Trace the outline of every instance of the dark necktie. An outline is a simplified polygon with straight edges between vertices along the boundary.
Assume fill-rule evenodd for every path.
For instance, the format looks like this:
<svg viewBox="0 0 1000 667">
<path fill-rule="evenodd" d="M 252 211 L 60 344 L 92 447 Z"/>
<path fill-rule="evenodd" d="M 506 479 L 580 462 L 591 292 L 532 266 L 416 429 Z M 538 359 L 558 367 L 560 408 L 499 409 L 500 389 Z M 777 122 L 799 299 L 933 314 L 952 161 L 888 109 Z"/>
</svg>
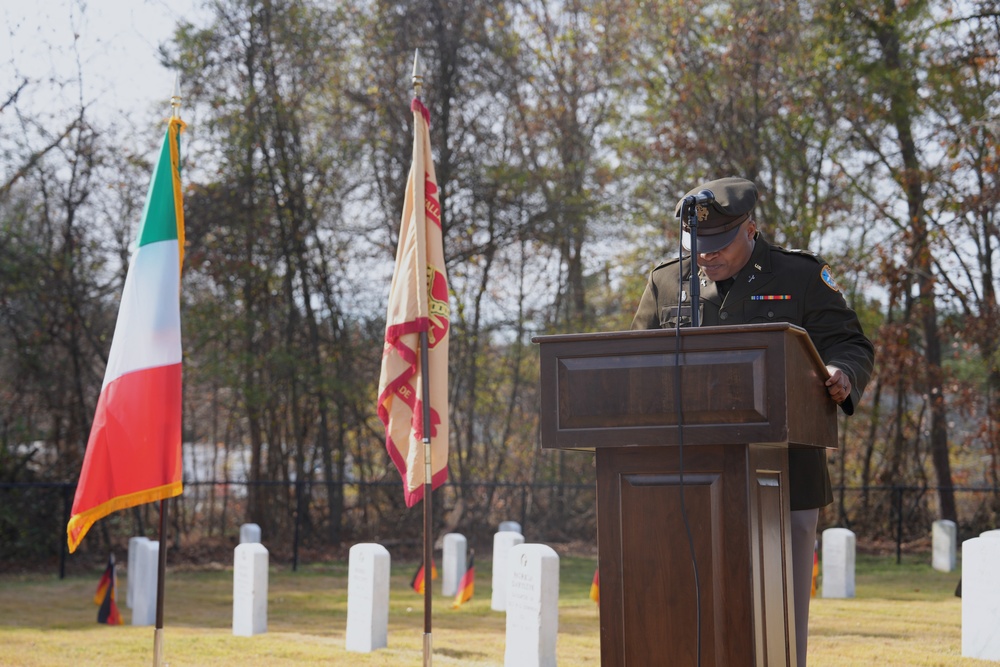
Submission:
<svg viewBox="0 0 1000 667">
<path fill-rule="evenodd" d="M 730 289 L 736 280 L 732 277 L 719 281 L 717 284 L 717 289 L 720 296 L 724 301 Z"/>
</svg>

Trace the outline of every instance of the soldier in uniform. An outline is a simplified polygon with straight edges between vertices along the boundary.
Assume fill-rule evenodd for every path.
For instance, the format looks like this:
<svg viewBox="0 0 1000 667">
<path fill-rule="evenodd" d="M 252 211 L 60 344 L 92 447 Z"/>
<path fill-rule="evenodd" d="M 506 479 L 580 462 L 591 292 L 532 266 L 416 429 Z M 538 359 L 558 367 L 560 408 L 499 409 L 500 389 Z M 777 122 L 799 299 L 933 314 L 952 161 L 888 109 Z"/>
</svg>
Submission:
<svg viewBox="0 0 1000 667">
<path fill-rule="evenodd" d="M 685 198 L 710 190 L 715 198 L 697 206 L 697 261 L 700 293 L 699 316 L 701 326 L 786 322 L 805 328 L 831 376 L 825 383 L 829 395 L 847 415 L 853 414 L 872 372 L 875 350 L 863 331 L 855 312 L 849 308 L 827 264 L 815 254 L 798 250 L 788 250 L 769 244 L 758 230 L 752 213 L 758 194 L 752 181 L 731 177 L 709 182 L 691 190 Z M 805 667 L 813 557 L 819 509 L 833 501 L 825 449 L 793 449 L 788 451 L 792 541 L 793 595 L 795 607 L 798 665 Z M 692 265 L 690 254 L 658 265 L 652 271 L 632 323 L 632 329 L 670 328 L 691 325 L 692 306 L 689 290 Z M 689 234 L 684 232 L 684 249 L 690 250 Z M 684 197 L 676 205 L 679 216 Z"/>
</svg>

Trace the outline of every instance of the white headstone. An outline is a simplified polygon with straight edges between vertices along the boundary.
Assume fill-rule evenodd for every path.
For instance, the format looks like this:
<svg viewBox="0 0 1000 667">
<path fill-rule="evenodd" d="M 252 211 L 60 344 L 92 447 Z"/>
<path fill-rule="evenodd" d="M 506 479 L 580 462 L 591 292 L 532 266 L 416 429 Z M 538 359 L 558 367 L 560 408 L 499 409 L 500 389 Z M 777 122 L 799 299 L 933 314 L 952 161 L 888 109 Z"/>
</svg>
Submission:
<svg viewBox="0 0 1000 667">
<path fill-rule="evenodd" d="M 236 547 L 234 553 L 233 598 L 233 635 L 246 637 L 267 632 L 267 610 L 269 554 L 267 549 L 259 543 L 246 543 Z"/>
<path fill-rule="evenodd" d="M 522 532 L 522 528 L 520 523 L 515 521 L 504 521 L 499 524 L 498 532 L 506 532 L 504 531 L 515 532 L 521 534 Z"/>
<path fill-rule="evenodd" d="M 491 610 L 496 611 L 506 611 L 506 591 L 508 576 L 507 559 L 511 548 L 524 543 L 524 537 L 519 532 L 504 531 L 495 533 L 493 543 Z"/>
<path fill-rule="evenodd" d="M 126 578 L 126 585 L 127 589 L 126 600 L 126 606 L 132 610 L 133 606 L 134 586 L 138 578 L 136 575 L 136 560 L 138 552 L 138 544 L 150 541 L 147 537 L 136 536 L 129 539 Z"/>
<path fill-rule="evenodd" d="M 255 543 L 261 543 L 261 529 L 259 525 L 255 523 L 246 523 L 241 525 L 240 532 L 240 544 Z"/>
<path fill-rule="evenodd" d="M 456 533 L 449 533 L 444 536 L 443 545 L 442 570 L 442 586 L 441 595 L 446 596 L 454 596 L 457 592 L 459 583 L 466 570 L 467 541 L 464 535 Z"/>
<path fill-rule="evenodd" d="M 129 577 L 135 576 L 132 600 L 132 624 L 140 626 L 155 625 L 159 551 L 159 541 L 145 540 L 136 542 L 135 569 L 134 576 L 131 572 Z"/>
<path fill-rule="evenodd" d="M 1000 662 L 1000 579 L 997 575 L 997 567 L 1000 562 L 1000 535 L 968 539 L 962 545 L 962 656 Z"/>
<path fill-rule="evenodd" d="M 389 603 L 390 553 L 380 544 L 355 544 L 349 551 L 348 606 L 346 632 L 346 651 L 369 652 L 387 646 L 387 634 Z"/>
<path fill-rule="evenodd" d="M 856 535 L 847 528 L 830 528 L 823 531 L 822 536 L 822 594 L 824 598 L 855 598 Z"/>
<path fill-rule="evenodd" d="M 937 520 L 932 523 L 932 565 L 933 569 L 944 572 L 951 572 L 956 568 L 957 528 L 955 522 L 948 520 Z"/>
<path fill-rule="evenodd" d="M 987 539 L 1000 539 L 1000 529 L 995 529 L 982 532 L 979 537 Z"/>
<path fill-rule="evenodd" d="M 538 544 L 521 544 L 511 548 L 508 555 L 508 578 L 506 596 L 506 629 L 504 667 L 556 667 L 556 643 L 558 628 L 559 558 L 555 551 L 546 545 Z"/>
</svg>

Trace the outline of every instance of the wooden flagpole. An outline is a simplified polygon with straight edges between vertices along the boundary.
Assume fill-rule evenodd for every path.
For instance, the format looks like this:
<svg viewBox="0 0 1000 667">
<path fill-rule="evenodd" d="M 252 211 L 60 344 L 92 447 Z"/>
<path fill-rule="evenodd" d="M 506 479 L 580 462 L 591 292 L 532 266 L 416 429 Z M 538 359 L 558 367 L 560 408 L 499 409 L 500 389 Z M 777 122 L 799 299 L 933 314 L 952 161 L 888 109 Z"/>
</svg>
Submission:
<svg viewBox="0 0 1000 667">
<path fill-rule="evenodd" d="M 420 334 L 422 389 L 424 399 L 423 407 L 424 479 L 423 508 L 423 556 L 424 578 L 424 624 L 423 647 L 423 667 L 432 667 L 432 588 L 433 574 L 432 557 L 432 497 L 431 430 L 432 428 L 428 353 L 429 355 L 428 333 L 425 329 Z M 423 78 L 420 69 L 418 48 L 414 55 L 412 82 L 415 98 L 420 99 Z M 423 207 L 424 202 L 414 203 Z"/>
<path fill-rule="evenodd" d="M 160 518 L 159 533 L 156 614 L 154 638 L 153 667 L 163 667 L 163 617 L 166 557 L 167 546 L 166 533 L 168 505 L 168 499 L 161 499 L 160 504 Z"/>
<path fill-rule="evenodd" d="M 168 499 L 161 499 L 160 504 L 157 582 L 156 612 L 154 636 L 153 667 L 163 667 L 164 663 L 163 646 L 163 627 L 164 605 L 165 576 L 167 545 L 167 529 Z M 174 89 L 171 98 L 172 118 L 179 118 L 181 101 L 179 85 L 179 76 L 175 76 Z"/>
<path fill-rule="evenodd" d="M 423 545 L 424 569 L 424 640 L 423 645 L 424 667 L 431 667 L 432 661 L 432 582 L 433 578 L 432 551 L 432 491 L 431 438 L 429 434 L 431 429 L 429 368 L 427 359 L 428 349 L 428 332 L 424 331 L 420 333 L 422 363 L 422 379 L 424 400 L 423 413 L 425 476 L 423 504 L 424 508 Z"/>
</svg>

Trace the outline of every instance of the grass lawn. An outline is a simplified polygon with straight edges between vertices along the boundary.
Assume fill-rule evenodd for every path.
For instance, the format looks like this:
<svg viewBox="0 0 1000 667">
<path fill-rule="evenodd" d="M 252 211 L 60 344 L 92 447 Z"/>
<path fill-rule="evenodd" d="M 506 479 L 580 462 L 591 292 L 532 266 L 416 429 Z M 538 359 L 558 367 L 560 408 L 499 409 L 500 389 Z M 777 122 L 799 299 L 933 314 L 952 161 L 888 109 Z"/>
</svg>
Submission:
<svg viewBox="0 0 1000 667">
<path fill-rule="evenodd" d="M 268 633 L 247 638 L 232 636 L 232 570 L 168 571 L 165 606 L 164 655 L 169 666 L 219 666 L 274 667 L 317 664 L 398 666 L 422 664 L 423 598 L 408 587 L 415 563 L 392 564 L 388 648 L 367 654 L 345 652 L 347 563 L 307 565 L 294 572 L 283 566 L 272 566 L 269 575 Z M 842 600 L 813 599 L 811 616 L 810 667 L 899 666 L 995 666 L 999 663 L 961 658 L 961 600 L 953 595 L 960 574 L 935 572 L 929 564 L 895 564 L 894 558 L 858 556 L 855 599 Z M 24 667 L 110 667 L 152 664 L 153 627 L 131 627 L 131 612 L 125 607 L 125 576 L 119 578 L 119 601 L 127 625 L 112 627 L 95 623 L 97 610 L 92 600 L 100 571 L 85 576 L 7 575 L 0 577 L 0 665 Z M 477 557 L 476 595 L 458 611 L 451 608 L 451 599 L 435 596 L 432 633 L 435 665 L 503 665 L 505 616 L 490 610 L 491 562 Z M 599 666 L 599 621 L 596 605 L 587 597 L 595 563 L 593 558 L 561 558 L 558 664 L 562 666 Z"/>
</svg>

